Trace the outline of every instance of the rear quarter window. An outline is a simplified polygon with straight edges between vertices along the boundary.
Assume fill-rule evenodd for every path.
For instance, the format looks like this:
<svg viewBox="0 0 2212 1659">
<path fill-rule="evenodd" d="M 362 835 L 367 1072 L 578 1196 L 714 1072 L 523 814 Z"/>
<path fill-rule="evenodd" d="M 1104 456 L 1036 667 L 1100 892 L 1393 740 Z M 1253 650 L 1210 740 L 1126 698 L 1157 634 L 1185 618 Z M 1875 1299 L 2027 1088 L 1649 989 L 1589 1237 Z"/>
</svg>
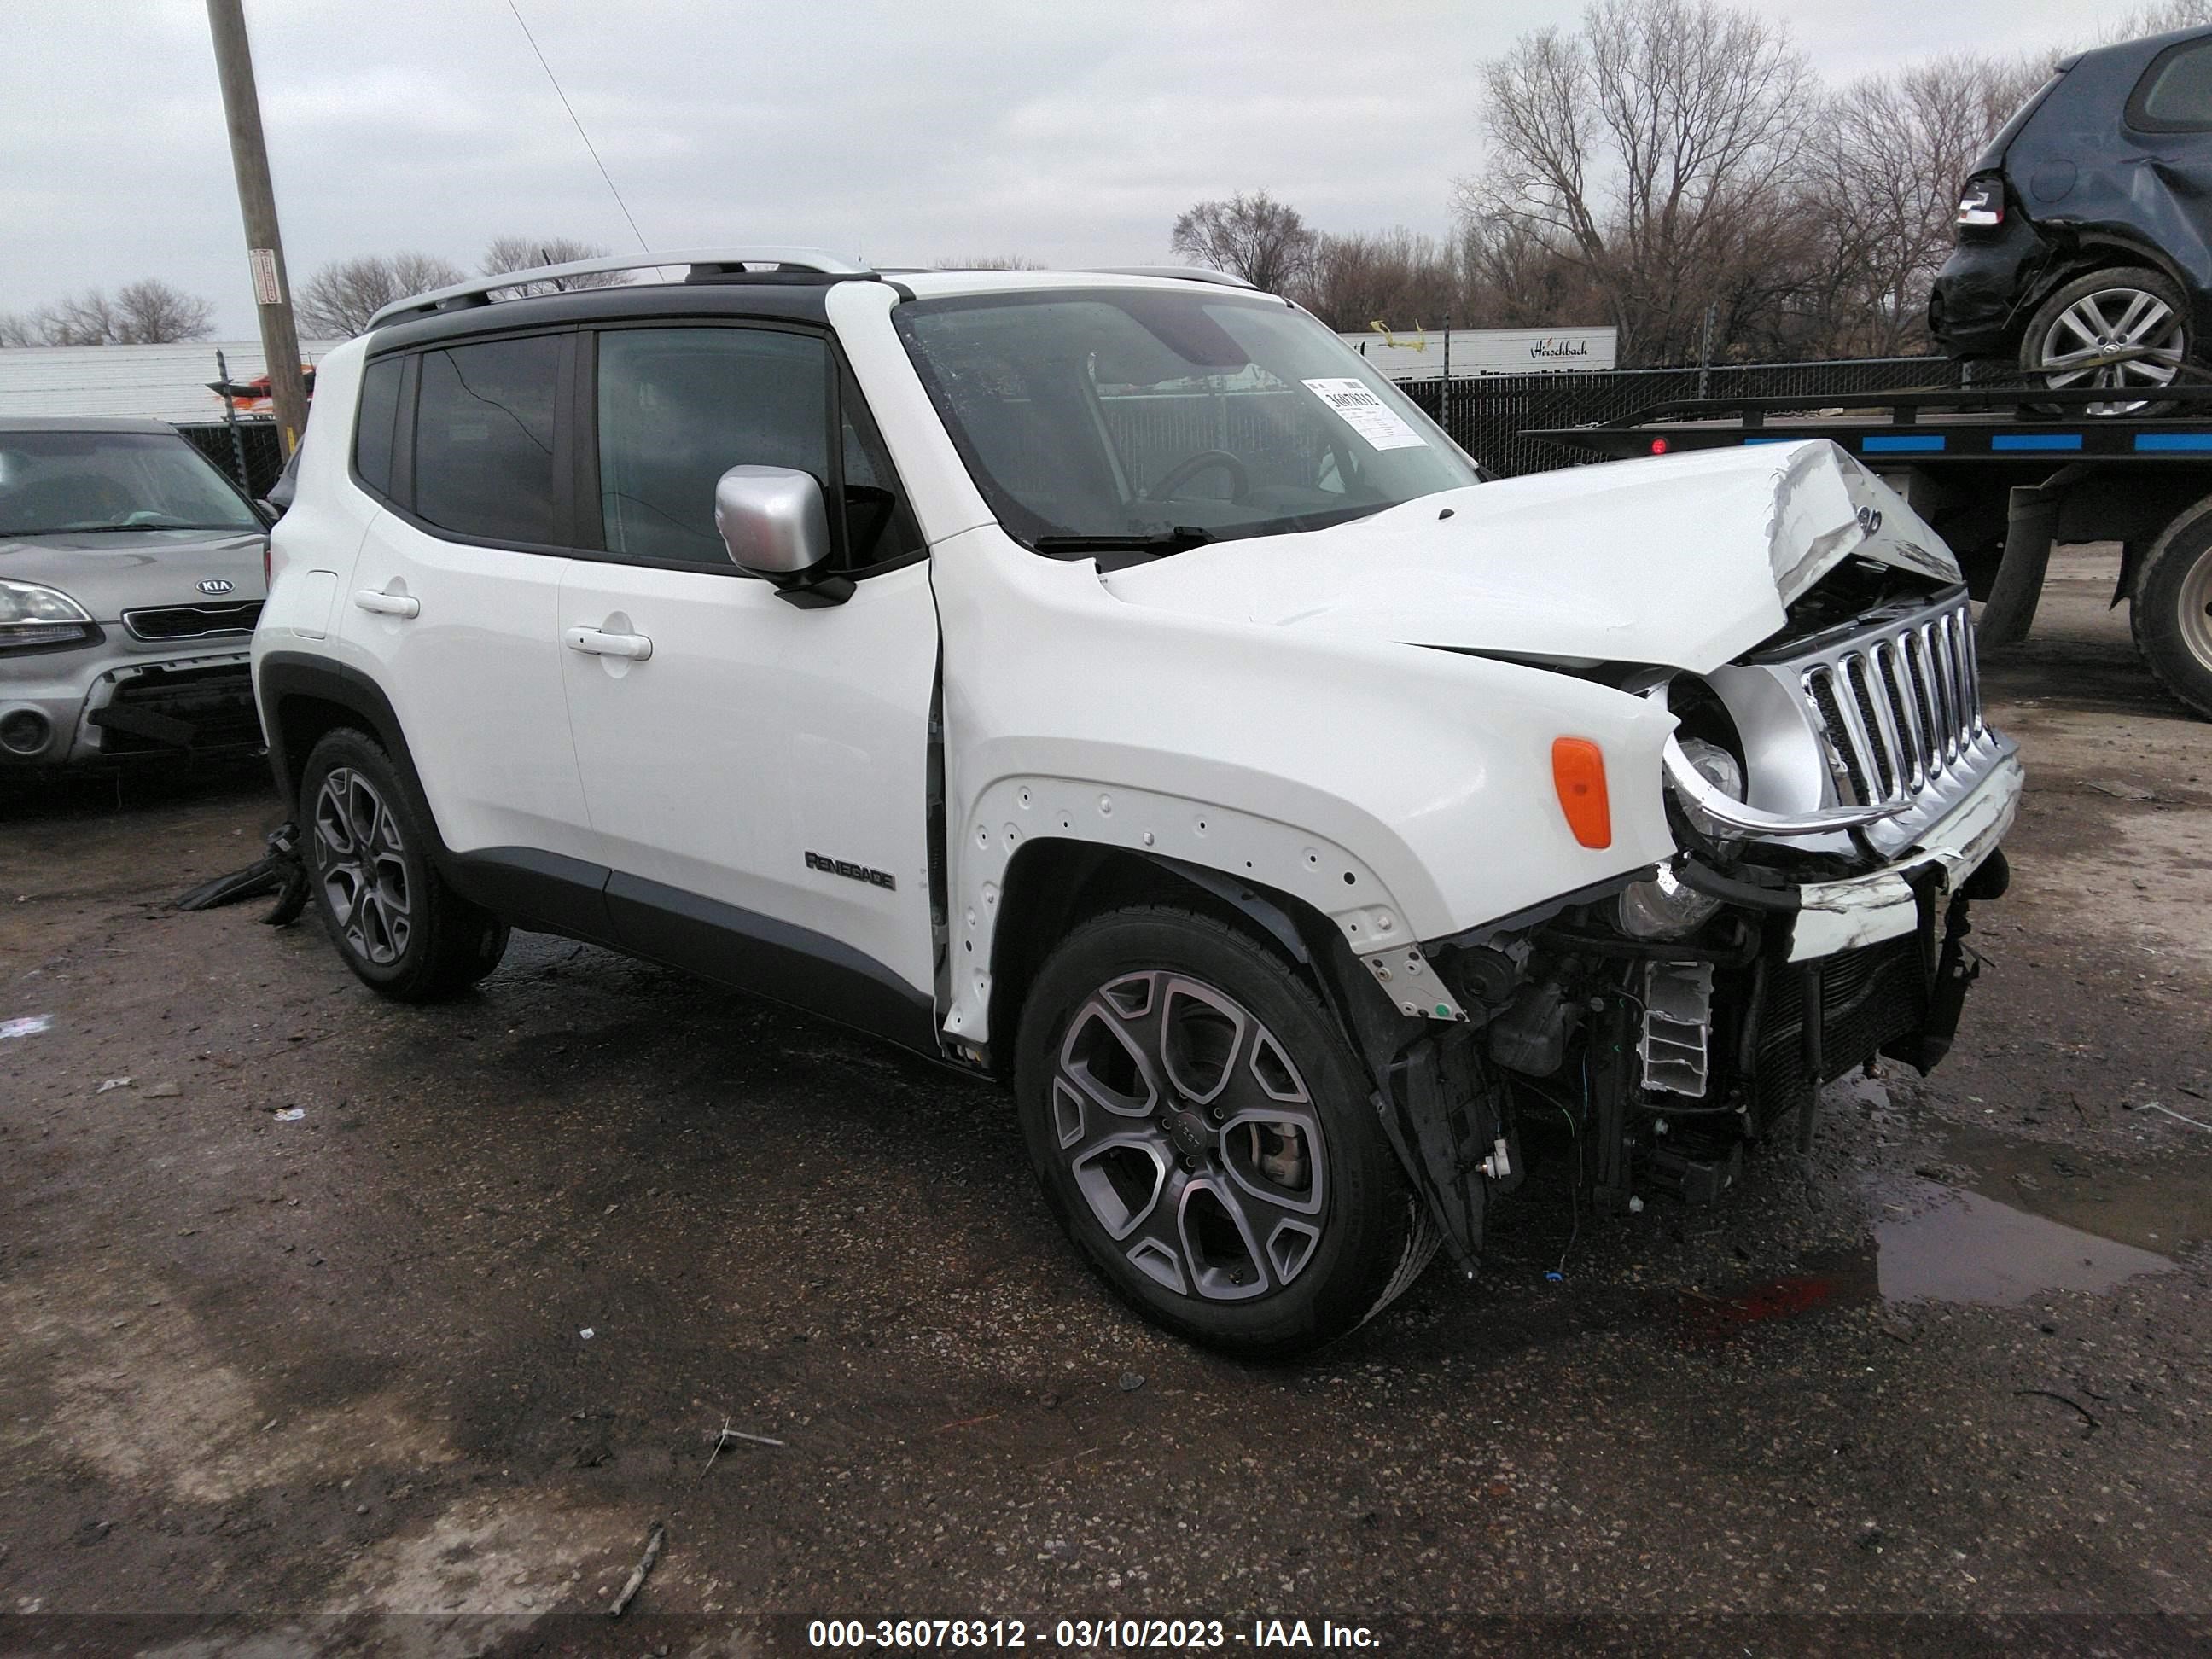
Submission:
<svg viewBox="0 0 2212 1659">
<path fill-rule="evenodd" d="M 388 495 L 392 487 L 393 449 L 403 362 L 396 356 L 369 363 L 363 374 L 355 442 L 355 469 L 362 483 L 378 495 Z"/>
<path fill-rule="evenodd" d="M 2154 131 L 2212 131 L 2212 36 L 2170 46 L 2153 60 L 2131 95 L 2128 108 L 2128 124 L 2140 130 Z"/>
</svg>

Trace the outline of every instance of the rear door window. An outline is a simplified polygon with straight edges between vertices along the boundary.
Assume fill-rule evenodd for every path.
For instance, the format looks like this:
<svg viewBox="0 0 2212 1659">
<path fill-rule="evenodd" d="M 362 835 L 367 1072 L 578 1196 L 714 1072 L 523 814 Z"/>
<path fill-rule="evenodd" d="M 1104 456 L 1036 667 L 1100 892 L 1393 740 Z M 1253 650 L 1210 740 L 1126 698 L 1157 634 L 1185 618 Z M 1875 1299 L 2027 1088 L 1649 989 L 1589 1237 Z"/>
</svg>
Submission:
<svg viewBox="0 0 2212 1659">
<path fill-rule="evenodd" d="M 562 336 L 538 336 L 431 349 L 422 354 L 414 449 L 414 511 L 431 525 L 471 538 L 543 545 L 556 543 L 560 530 L 556 467 L 556 404 L 562 350 Z"/>
</svg>

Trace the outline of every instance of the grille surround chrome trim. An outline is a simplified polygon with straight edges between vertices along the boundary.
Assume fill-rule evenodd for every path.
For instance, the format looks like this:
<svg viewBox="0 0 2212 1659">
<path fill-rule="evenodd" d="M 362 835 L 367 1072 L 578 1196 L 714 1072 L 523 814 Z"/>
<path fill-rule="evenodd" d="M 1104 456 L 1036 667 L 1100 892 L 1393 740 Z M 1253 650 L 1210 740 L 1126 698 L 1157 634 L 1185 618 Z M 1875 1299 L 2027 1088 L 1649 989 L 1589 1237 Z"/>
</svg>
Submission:
<svg viewBox="0 0 2212 1659">
<path fill-rule="evenodd" d="M 1925 605 L 1880 616 L 1856 630 L 1797 655 L 1759 665 L 1784 683 L 1821 750 L 1830 780 L 1826 806 L 1889 806 L 1891 815 L 1863 833 L 1878 849 L 1891 854 L 1911 843 L 1921 829 L 1937 819 L 1996 763 L 2009 746 L 1987 726 L 1980 704 L 1978 672 L 1969 599 L 1963 590 L 1955 589 Z"/>
<path fill-rule="evenodd" d="M 186 640 L 250 635 L 254 630 L 263 603 L 256 599 L 204 605 L 183 605 L 134 608 L 123 612 L 121 619 L 132 639 L 155 644 Z M 206 619 L 210 625 L 188 631 L 143 632 L 139 619 L 198 615 Z"/>
</svg>

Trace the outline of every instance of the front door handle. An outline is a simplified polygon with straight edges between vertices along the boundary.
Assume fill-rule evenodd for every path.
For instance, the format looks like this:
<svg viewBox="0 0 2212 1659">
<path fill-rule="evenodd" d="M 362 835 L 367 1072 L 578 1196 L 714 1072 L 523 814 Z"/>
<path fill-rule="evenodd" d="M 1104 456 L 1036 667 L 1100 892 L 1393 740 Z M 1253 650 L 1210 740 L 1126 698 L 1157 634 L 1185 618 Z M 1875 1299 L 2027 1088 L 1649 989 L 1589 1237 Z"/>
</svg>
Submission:
<svg viewBox="0 0 2212 1659">
<path fill-rule="evenodd" d="M 355 605 L 367 611 L 404 618 L 412 618 L 420 615 L 420 600 L 410 595 L 391 593 L 370 589 L 358 591 L 354 597 Z"/>
<path fill-rule="evenodd" d="M 571 648 L 587 654 L 617 657 L 641 662 L 649 659 L 653 650 L 650 637 L 641 635 L 610 633 L 590 628 L 577 627 L 564 630 L 563 641 Z"/>
</svg>

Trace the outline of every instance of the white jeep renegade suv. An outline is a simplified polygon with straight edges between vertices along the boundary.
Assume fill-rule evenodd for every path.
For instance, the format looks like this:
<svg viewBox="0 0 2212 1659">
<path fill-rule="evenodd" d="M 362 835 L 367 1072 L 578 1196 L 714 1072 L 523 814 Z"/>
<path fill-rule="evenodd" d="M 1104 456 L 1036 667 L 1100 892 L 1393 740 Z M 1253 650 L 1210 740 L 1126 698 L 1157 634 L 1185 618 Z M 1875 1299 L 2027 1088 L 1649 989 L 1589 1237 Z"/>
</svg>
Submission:
<svg viewBox="0 0 2212 1659">
<path fill-rule="evenodd" d="M 1350 1330 L 1403 1290 L 1440 1244 L 1471 1272 L 1491 1205 L 1521 1180 L 1520 1111 L 1571 1119 L 1581 1180 L 1605 1203 L 1657 1188 L 1706 1197 L 1729 1184 L 1746 1143 L 1784 1123 L 1808 1136 L 1820 1085 L 1882 1052 L 1927 1067 L 1946 1048 L 1972 972 L 1966 902 L 1999 893 L 2021 768 L 1980 715 L 1967 598 L 1951 555 L 1900 498 L 1828 443 L 1767 447 L 1490 482 L 1428 418 L 1296 306 L 1206 272 L 877 272 L 802 249 L 657 255 L 665 281 L 499 299 L 498 289 L 647 260 L 590 261 L 406 301 L 325 360 L 252 653 L 259 709 L 330 933 L 357 975 L 404 1000 L 456 993 L 498 961 L 510 926 L 563 933 L 698 972 L 1009 1081 L 1047 1200 L 1100 1273 L 1149 1317 L 1243 1353 L 1288 1353 Z"/>
</svg>

